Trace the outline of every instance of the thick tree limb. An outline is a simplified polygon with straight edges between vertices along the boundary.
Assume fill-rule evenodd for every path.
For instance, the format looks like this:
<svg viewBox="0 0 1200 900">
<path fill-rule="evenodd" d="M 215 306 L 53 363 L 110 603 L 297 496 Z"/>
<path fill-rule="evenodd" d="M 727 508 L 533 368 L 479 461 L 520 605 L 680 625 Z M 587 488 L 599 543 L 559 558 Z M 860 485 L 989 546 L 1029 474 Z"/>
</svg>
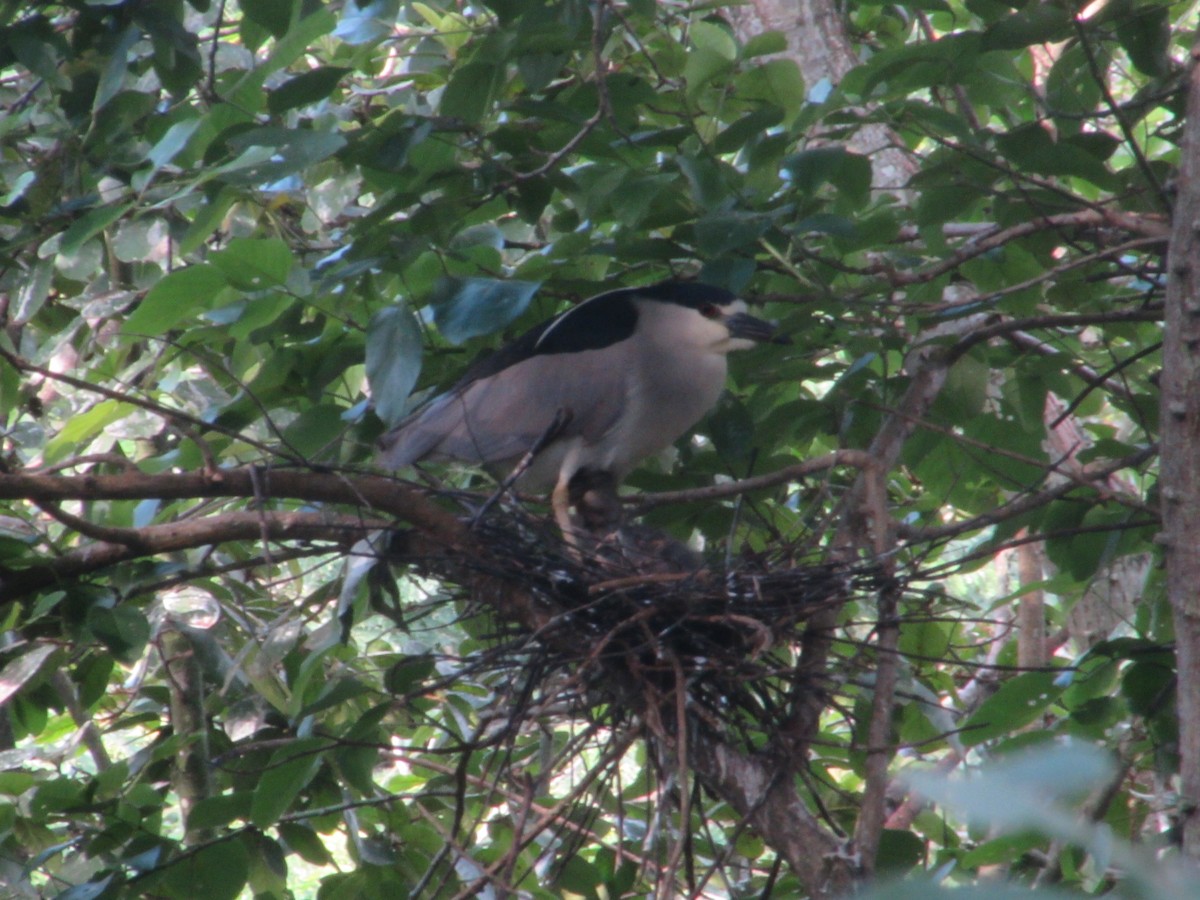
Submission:
<svg viewBox="0 0 1200 900">
<path fill-rule="evenodd" d="M 0 604 L 8 603 L 57 584 L 69 582 L 119 563 L 141 558 L 234 541 L 254 541 L 259 539 L 327 541 L 346 550 L 369 530 L 388 527 L 391 523 L 383 519 L 365 519 L 359 516 L 298 512 L 278 512 L 252 511 L 226 513 L 189 521 L 149 526 L 136 530 L 138 540 L 113 543 L 98 541 L 50 560 L 44 564 L 18 570 L 0 571 Z"/>
<path fill-rule="evenodd" d="M 103 499 L 113 500 L 226 498 L 287 499 L 349 505 L 396 517 L 431 535 L 449 541 L 461 531 L 461 525 L 455 516 L 432 503 L 422 492 L 395 479 L 371 475 L 348 476 L 301 469 L 283 469 L 267 467 L 245 467 L 212 472 L 148 474 L 133 472 L 110 475 L 85 475 L 71 476 L 14 473 L 0 474 L 0 500 L 22 499 L 48 501 Z"/>
<path fill-rule="evenodd" d="M 705 785 L 745 818 L 785 860 L 808 889 L 808 896 L 815 898 L 844 896 L 850 892 L 856 867 L 845 842 L 820 825 L 797 793 L 792 776 L 788 769 L 767 758 L 738 753 L 727 745 L 700 734 L 692 737 L 691 760 L 695 772 Z"/>
<path fill-rule="evenodd" d="M 1196 588 L 1200 581 L 1200 553 L 1197 549 L 1197 536 L 1200 532 L 1200 41 L 1193 45 L 1188 83 L 1188 96 L 1169 255 L 1162 379 L 1162 457 L 1160 477 L 1168 594 L 1174 614 L 1178 668 L 1178 697 L 1183 851 L 1192 860 L 1200 859 L 1200 602 Z"/>
<path fill-rule="evenodd" d="M 872 465 L 862 470 L 840 504 L 835 552 L 846 554 L 866 551 L 884 562 L 895 540 L 895 525 L 886 508 L 886 473 L 891 470 L 918 423 L 924 419 L 944 385 L 949 370 L 958 356 L 950 348 L 934 345 L 925 347 L 910 356 L 911 381 L 895 412 L 882 423 L 867 452 Z M 856 859 L 863 872 L 873 871 L 885 813 L 884 806 L 888 767 L 894 748 L 890 745 L 896 678 L 898 624 L 895 620 L 895 596 L 887 585 L 879 596 L 878 655 L 870 734 L 868 777 L 862 812 L 855 835 Z M 810 687 L 828 667 L 837 612 L 825 611 L 812 618 L 801 640 L 801 655 L 793 696 L 793 719 L 790 737 L 802 751 L 810 744 L 816 732 L 825 698 Z"/>
</svg>

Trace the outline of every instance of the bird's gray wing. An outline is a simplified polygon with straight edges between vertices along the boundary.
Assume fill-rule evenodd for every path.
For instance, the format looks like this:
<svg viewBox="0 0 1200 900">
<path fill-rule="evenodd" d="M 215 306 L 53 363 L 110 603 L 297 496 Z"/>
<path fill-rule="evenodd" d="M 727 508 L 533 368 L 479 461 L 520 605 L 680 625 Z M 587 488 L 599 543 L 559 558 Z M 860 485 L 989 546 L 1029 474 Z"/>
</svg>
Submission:
<svg viewBox="0 0 1200 900">
<path fill-rule="evenodd" d="M 397 470 L 436 454 L 438 445 L 446 435 L 461 427 L 462 420 L 461 399 L 458 391 L 450 391 L 436 397 L 425 406 L 401 422 L 378 440 L 379 463 L 386 468 Z"/>
<path fill-rule="evenodd" d="M 558 438 L 582 437 L 588 443 L 598 440 L 616 423 L 625 404 L 626 367 L 614 364 L 611 350 L 534 356 L 441 396 L 383 438 L 381 464 L 397 469 L 426 458 L 449 458 L 482 464 L 517 461 L 548 432 L 560 411 L 569 417 Z"/>
</svg>

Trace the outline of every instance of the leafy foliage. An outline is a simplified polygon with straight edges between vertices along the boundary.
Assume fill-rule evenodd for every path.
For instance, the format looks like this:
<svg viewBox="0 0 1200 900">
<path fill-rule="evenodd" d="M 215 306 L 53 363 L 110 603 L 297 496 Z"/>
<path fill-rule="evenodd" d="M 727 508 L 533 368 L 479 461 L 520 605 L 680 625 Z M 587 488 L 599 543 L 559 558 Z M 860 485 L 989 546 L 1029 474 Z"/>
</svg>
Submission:
<svg viewBox="0 0 1200 900">
<path fill-rule="evenodd" d="M 365 537 L 387 521 L 375 495 L 334 523 L 320 497 L 278 492 L 285 473 L 356 475 L 371 464 L 373 440 L 430 389 L 452 383 L 480 350 L 605 287 L 692 276 L 757 298 L 795 342 L 734 358 L 730 394 L 670 466 L 649 464 L 629 480 L 641 492 L 681 491 L 784 470 L 778 481 L 743 496 L 655 505 L 646 520 L 731 559 L 768 559 L 781 566 L 871 541 L 853 523 L 863 468 L 833 460 L 819 477 L 785 468 L 839 450 L 869 450 L 886 473 L 887 561 L 903 584 L 897 657 L 884 650 L 871 597 L 848 601 L 817 683 L 832 699 L 814 729 L 802 795 L 838 834 L 851 834 L 869 788 L 873 670 L 893 665 L 901 699 L 889 721 L 893 771 L 967 765 L 1068 738 L 1104 747 L 1121 762 L 1088 812 L 1125 843 L 1169 843 L 1166 783 L 1177 769 L 1171 630 L 1154 559 L 1159 344 L 1170 177 L 1177 162 L 1188 5 L 1137 0 L 1093 7 L 936 2 L 848 9 L 865 60 L 830 93 L 805 84 L 781 34 L 740 35 L 718 6 L 501 0 L 478 6 L 385 0 L 8 4 L 0 21 L 0 266 L 2 451 L 0 539 L 0 879 L 27 896 L 458 896 L 492 885 L 532 896 L 641 896 L 650 891 L 796 897 L 802 890 L 774 845 L 648 743 L 555 708 L 556 692 L 579 687 L 489 662 L 513 625 L 476 615 L 451 580 L 382 578 Z M 1057 879 L 1064 891 L 1098 892 L 1111 878 L 1094 833 L 1021 821 L 1007 834 L 911 800 L 892 812 L 879 854 L 881 873 L 923 872 L 966 885 L 985 867 L 1006 865 L 1016 885 Z M 1142 560 L 1136 601 L 1094 640 L 1069 624 L 1119 567 Z M 1043 594 L 1059 653 L 1020 674 L 1008 608 Z M 851 139 L 884 124 L 915 172 L 906 185 L 885 185 Z M 191 475 L 193 489 L 91 491 L 86 478 Z M 1049 562 L 1032 581 L 1008 572 L 1015 548 L 1042 541 Z M 1070 769 L 1059 755 L 1001 778 L 1030 787 Z M 783 718 L 745 725 L 756 750 L 773 748 Z M 491 494 L 480 474 L 447 471 L 448 485 Z M 222 491 L 247 466 L 253 490 Z M 798 670 L 814 655 L 780 650 Z"/>
</svg>

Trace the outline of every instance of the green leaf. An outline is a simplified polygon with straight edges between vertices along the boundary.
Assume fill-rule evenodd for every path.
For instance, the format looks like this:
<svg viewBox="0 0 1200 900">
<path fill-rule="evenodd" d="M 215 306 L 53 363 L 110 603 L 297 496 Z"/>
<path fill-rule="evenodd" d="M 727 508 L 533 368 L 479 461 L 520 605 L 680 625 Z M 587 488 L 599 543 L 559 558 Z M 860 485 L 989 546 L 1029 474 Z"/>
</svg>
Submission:
<svg viewBox="0 0 1200 900">
<path fill-rule="evenodd" d="M 1174 668 L 1165 661 L 1158 662 L 1137 662 L 1127 669 L 1121 681 L 1121 693 L 1126 699 L 1132 712 L 1136 715 L 1147 718 L 1172 710 L 1174 692 L 1176 680 Z"/>
<path fill-rule="evenodd" d="M 778 31 L 768 31 L 753 35 L 747 40 L 742 49 L 741 56 L 746 59 L 758 56 L 782 53 L 787 50 L 787 40 L 785 35 Z"/>
<path fill-rule="evenodd" d="M 1172 34 L 1169 5 L 1162 3 L 1150 2 L 1139 6 L 1129 15 L 1121 17 L 1115 30 L 1116 37 L 1134 65 L 1143 73 L 1154 78 L 1164 77 L 1170 72 L 1172 64 L 1169 53 Z"/>
<path fill-rule="evenodd" d="M 0 207 L 7 207 L 11 206 L 24 196 L 37 181 L 37 172 L 31 169 L 22 172 L 11 182 L 11 186 L 6 194 L 0 198 Z"/>
<path fill-rule="evenodd" d="M 274 126 L 264 126 L 243 131 L 228 139 L 228 145 L 239 157 L 209 174 L 243 182 L 266 182 L 278 180 L 307 168 L 333 155 L 346 145 L 346 138 L 335 132 L 290 129 Z"/>
<path fill-rule="evenodd" d="M 971 32 L 945 35 L 936 41 L 908 45 L 876 54 L 865 64 L 849 73 L 840 86 L 846 92 L 864 96 L 872 94 L 881 86 L 885 86 L 890 94 L 901 95 L 919 89 L 952 83 L 972 67 L 977 69 L 982 48 L 980 34 Z"/>
<path fill-rule="evenodd" d="M 366 796 L 371 795 L 375 790 L 374 773 L 379 762 L 380 752 L 377 746 L 347 746 L 336 751 L 334 755 L 337 771 L 353 789 Z M 382 743 L 388 739 L 383 733 L 377 732 L 362 739 L 371 743 Z"/>
<path fill-rule="evenodd" d="M 286 822 L 278 824 L 277 829 L 279 835 L 289 850 L 298 854 L 302 859 L 316 866 L 324 866 L 330 864 L 332 857 L 321 840 L 320 836 L 311 828 L 297 823 Z"/>
<path fill-rule="evenodd" d="M 1099 158 L 1081 146 L 1069 140 L 1055 140 L 1040 123 L 1031 123 L 998 136 L 996 140 L 998 148 L 1022 171 L 1045 174 L 1082 177 L 1101 187 L 1113 188 L 1120 183 Z"/>
<path fill-rule="evenodd" d="M 478 278 L 447 278 L 440 281 L 431 300 L 435 322 L 445 338 L 452 343 L 459 344 L 471 338 L 494 333 L 511 322 L 524 312 L 540 286 L 540 282 Z"/>
<path fill-rule="evenodd" d="M 222 827 L 237 819 L 244 819 L 248 817 L 252 799 L 252 794 L 245 792 L 236 792 L 203 798 L 196 802 L 189 813 L 187 819 L 187 828 L 195 830 L 212 829 Z"/>
<path fill-rule="evenodd" d="M 869 158 L 840 147 L 818 147 L 792 154 L 784 159 L 782 165 L 791 177 L 797 189 L 806 194 L 814 194 L 823 183 L 831 183 L 849 198 L 855 206 L 865 205 L 869 197 L 871 184 L 871 167 Z"/>
<path fill-rule="evenodd" d="M 380 311 L 373 316 L 368 326 L 365 354 L 366 373 L 376 413 L 389 427 L 398 423 L 407 409 L 409 396 L 421 371 L 422 359 L 422 334 L 413 314 L 405 306 L 392 306 Z"/>
<path fill-rule="evenodd" d="M 350 699 L 372 692 L 373 688 L 358 679 L 350 677 L 342 677 L 327 682 L 319 697 L 300 711 L 299 717 L 311 716 L 326 709 L 343 704 Z"/>
<path fill-rule="evenodd" d="M 227 286 L 226 277 L 217 267 L 202 263 L 177 270 L 160 279 L 151 289 L 126 320 L 121 329 L 122 334 L 137 336 L 159 336 L 212 307 L 220 294 Z"/>
<path fill-rule="evenodd" d="M 294 4 L 293 0 L 240 0 L 239 7 L 245 16 L 256 24 L 264 28 L 276 37 L 281 37 L 286 34 L 291 23 Z"/>
<path fill-rule="evenodd" d="M 185 147 L 202 124 L 201 118 L 192 118 L 174 123 L 150 150 L 146 157 L 153 165 L 141 183 L 146 184 L 155 174 L 174 159 Z"/>
<path fill-rule="evenodd" d="M 302 56 L 310 52 L 313 46 L 323 37 L 335 28 L 337 20 L 332 10 L 313 4 L 304 4 L 304 8 L 316 7 L 316 11 L 306 16 L 287 29 L 287 33 L 277 40 L 269 58 L 268 63 L 254 74 L 259 78 L 264 78 L 274 72 L 289 66 Z M 351 2 L 348 6 L 357 6 L 357 2 Z"/>
<path fill-rule="evenodd" d="M 242 841 L 234 839 L 208 845 L 177 860 L 169 860 L 160 867 L 166 872 L 163 885 L 173 896 L 204 898 L 208 900 L 236 900 L 248 880 L 250 857 Z"/>
<path fill-rule="evenodd" d="M 105 893 L 115 877 L 115 874 L 109 874 L 101 878 L 73 886 L 58 894 L 56 900 L 93 900 L 100 897 Z"/>
<path fill-rule="evenodd" d="M 293 257 L 288 245 L 278 238 L 238 238 L 231 241 L 226 248 L 210 255 L 210 264 L 222 273 L 229 284 L 239 290 L 252 291 L 286 283 L 293 267 Z"/>
<path fill-rule="evenodd" d="M 130 415 L 137 407 L 115 400 L 106 400 L 71 418 L 47 444 L 45 454 L 48 460 L 56 460 L 94 438 L 110 425 Z"/>
<path fill-rule="evenodd" d="M 733 70 L 733 60 L 716 50 L 705 48 L 697 48 L 688 54 L 687 61 L 684 70 L 684 76 L 686 83 L 686 94 L 689 99 L 693 99 L 710 83 L 725 76 Z"/>
<path fill-rule="evenodd" d="M 344 408 L 330 404 L 319 404 L 305 409 L 299 416 L 284 428 L 283 437 L 287 447 L 306 459 L 327 458 L 335 444 L 343 435 L 347 426 L 343 418 Z"/>
<path fill-rule="evenodd" d="M 917 835 L 909 831 L 885 828 L 880 835 L 876 866 L 880 874 L 898 874 L 909 870 L 920 863 L 926 854 L 926 843 Z"/>
<path fill-rule="evenodd" d="M 1042 888 L 1034 892 L 1028 886 L 996 884 L 945 885 L 923 877 L 919 877 L 911 880 L 895 881 L 884 880 L 881 884 L 863 894 L 856 895 L 857 900 L 1029 900 L 1032 895 L 1041 900 L 1069 900 L 1079 894 Z M 956 858 L 956 867 L 962 863 Z"/>
<path fill-rule="evenodd" d="M 760 68 L 765 75 L 772 100 L 785 111 L 789 123 L 796 115 L 805 101 L 805 83 L 799 66 L 793 59 L 772 59 Z"/>
<path fill-rule="evenodd" d="M 971 779 L 952 779 L 930 772 L 914 772 L 906 779 L 914 789 L 927 798 L 960 811 L 970 822 L 1005 830 L 1032 829 L 1069 840 L 1078 840 L 1083 829 L 1074 815 L 1054 805 L 1056 801 L 1080 798 L 1093 790 L 1112 774 L 1112 761 L 1107 753 L 1087 743 L 1071 742 L 1064 744 L 1043 744 L 1017 753 L 990 764 Z"/>
<path fill-rule="evenodd" d="M 85 242 L 116 221 L 133 208 L 133 204 L 110 204 L 95 208 L 74 222 L 64 233 L 59 248 L 61 255 L 68 256 L 76 253 Z"/>
<path fill-rule="evenodd" d="M 1073 33 L 1072 13 L 1066 6 L 1053 3 L 1035 3 L 995 23 L 984 32 L 981 47 L 985 50 L 1014 50 L 1037 44 L 1060 42 Z"/>
<path fill-rule="evenodd" d="M 973 870 L 980 867 L 1007 864 L 1019 859 L 1024 854 L 1045 843 L 1045 837 L 1036 833 L 1019 833 L 1012 835 L 1004 835 L 984 842 L 961 857 L 960 864 Z"/>
<path fill-rule="evenodd" d="M 739 73 L 735 81 L 738 93 L 743 99 L 764 101 L 783 111 L 785 124 L 791 125 L 806 101 L 805 85 L 801 71 L 795 61 L 790 59 L 771 59 Z M 757 114 L 761 115 L 763 111 L 758 109 Z"/>
<path fill-rule="evenodd" d="M 597 868 L 578 854 L 573 854 L 566 859 L 558 878 L 556 886 L 561 890 L 585 897 L 599 897 L 598 889 L 602 883 L 602 878 Z"/>
<path fill-rule="evenodd" d="M 1061 692 L 1062 688 L 1056 684 L 1056 675 L 1052 672 L 1026 672 L 1003 684 L 998 691 L 982 703 L 978 709 L 962 725 L 961 739 L 966 746 L 974 746 L 986 741 L 1012 733 L 1036 720 Z"/>
<path fill-rule="evenodd" d="M 716 257 L 738 250 L 751 252 L 758 239 L 770 228 L 770 220 L 765 216 L 742 212 L 727 213 L 708 215 L 696 222 L 695 227 L 697 249 L 702 257 Z"/>
<path fill-rule="evenodd" d="M 265 828 L 274 825 L 282 814 L 289 808 L 299 793 L 308 785 L 322 765 L 324 748 L 328 745 L 327 741 L 315 738 L 299 739 L 273 754 L 255 789 L 250 810 L 250 820 L 256 827 Z"/>
<path fill-rule="evenodd" d="M 255 897 L 264 898 L 284 897 L 289 894 L 287 880 L 288 868 L 284 850 L 278 841 L 260 832 L 248 832 L 241 839 L 246 842 L 250 849 L 249 857 L 250 863 L 248 881 Z"/>
<path fill-rule="evenodd" d="M 715 53 L 727 60 L 732 62 L 737 58 L 738 50 L 736 42 L 729 28 L 713 21 L 700 20 L 693 23 L 689 32 L 689 37 L 692 43 L 696 48 Z"/>
<path fill-rule="evenodd" d="M 518 59 L 518 69 L 528 91 L 535 93 L 542 91 L 561 73 L 569 58 L 566 54 L 546 53 L 524 54 Z"/>
<path fill-rule="evenodd" d="M 127 663 L 135 662 L 140 658 L 151 633 L 149 622 L 140 610 L 126 605 L 122 605 L 112 608 L 93 606 L 87 612 L 87 625 L 92 634 L 106 646 L 120 660 Z"/>
<path fill-rule="evenodd" d="M 0 671 L 0 706 L 37 675 L 46 659 L 53 654 L 55 648 L 48 644 L 36 645 L 28 651 L 9 661 Z"/>
<path fill-rule="evenodd" d="M 269 93 L 267 102 L 269 111 L 273 114 L 278 115 L 288 110 L 328 99 L 343 77 L 352 70 L 346 67 L 320 66 L 291 79 Z"/>
<path fill-rule="evenodd" d="M 490 109 L 503 82 L 503 69 L 490 63 L 472 61 L 455 70 L 442 95 L 439 110 L 443 115 L 460 119 L 469 124 L 479 123 Z"/>
<path fill-rule="evenodd" d="M 60 777 L 48 780 L 39 786 L 34 794 L 30 803 L 31 812 L 38 820 L 44 820 L 49 814 L 69 809 L 83 803 L 85 786 L 69 778 Z"/>
<path fill-rule="evenodd" d="M 111 52 L 108 63 L 105 67 L 95 94 L 92 107 L 93 116 L 104 108 L 123 87 L 128 68 L 132 48 L 142 37 L 141 29 L 134 25 L 129 25 L 122 32 Z"/>
</svg>

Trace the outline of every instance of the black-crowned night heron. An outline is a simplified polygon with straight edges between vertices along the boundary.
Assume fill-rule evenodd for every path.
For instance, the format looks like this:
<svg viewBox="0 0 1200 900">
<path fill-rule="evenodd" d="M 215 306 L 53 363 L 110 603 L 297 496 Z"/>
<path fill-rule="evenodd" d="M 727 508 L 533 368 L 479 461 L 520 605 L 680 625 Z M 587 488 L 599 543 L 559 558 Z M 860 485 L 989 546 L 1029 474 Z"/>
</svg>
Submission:
<svg viewBox="0 0 1200 900">
<path fill-rule="evenodd" d="M 536 327 L 470 368 L 459 383 L 389 431 L 381 440 L 381 464 L 396 470 L 425 459 L 453 459 L 481 465 L 500 475 L 524 465 L 514 483 L 523 490 L 538 492 L 553 488 L 552 501 L 558 523 L 569 532 L 569 486 L 578 473 L 601 473 L 615 486 L 643 459 L 666 448 L 700 420 L 718 401 L 727 377 L 727 353 L 775 338 L 774 325 L 746 314 L 746 304 L 727 290 L 701 284 L 670 281 L 647 287 L 616 290 L 601 294 Z"/>
</svg>

